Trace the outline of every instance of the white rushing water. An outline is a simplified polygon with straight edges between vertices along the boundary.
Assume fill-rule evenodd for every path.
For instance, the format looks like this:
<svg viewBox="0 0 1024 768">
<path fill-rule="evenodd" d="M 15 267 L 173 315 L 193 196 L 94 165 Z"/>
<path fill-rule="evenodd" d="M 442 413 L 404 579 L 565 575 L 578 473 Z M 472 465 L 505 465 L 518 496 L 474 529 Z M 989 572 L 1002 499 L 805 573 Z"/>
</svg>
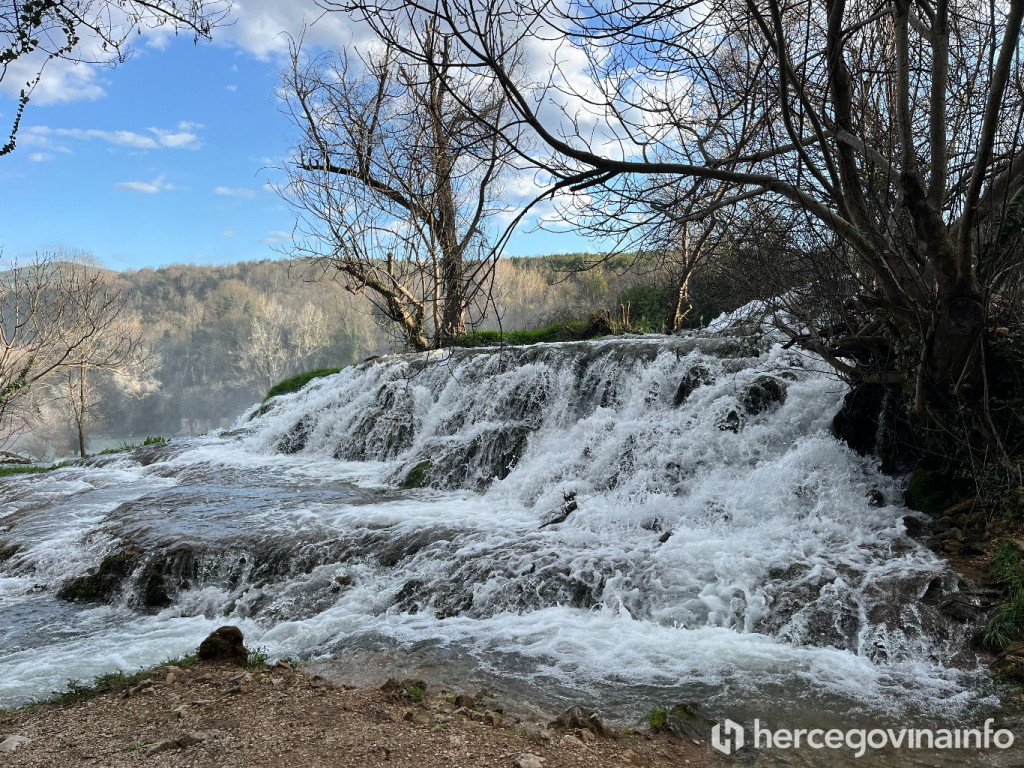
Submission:
<svg viewBox="0 0 1024 768">
<path fill-rule="evenodd" d="M 694 700 L 734 717 L 782 706 L 814 718 L 843 714 L 953 716 L 990 701 L 984 678 L 965 649 L 970 629 L 943 615 L 943 606 L 964 587 L 947 565 L 906 533 L 899 483 L 837 441 L 828 430 L 846 389 L 813 358 L 741 338 L 628 339 L 390 357 L 346 369 L 242 417 L 235 432 L 151 449 L 37 476 L 3 480 L 0 491 L 0 705 L 23 701 L 112 669 L 150 664 L 192 649 L 213 627 L 232 622 L 274 657 L 391 656 L 407 667 L 438 664 L 552 704 L 581 700 L 629 718 L 657 704 Z M 131 551 L 133 572 L 108 604 L 71 603 L 55 597 L 60 586 L 97 568 L 104 555 Z M 146 585 L 155 571 L 164 580 L 170 604 L 145 606 Z"/>
</svg>

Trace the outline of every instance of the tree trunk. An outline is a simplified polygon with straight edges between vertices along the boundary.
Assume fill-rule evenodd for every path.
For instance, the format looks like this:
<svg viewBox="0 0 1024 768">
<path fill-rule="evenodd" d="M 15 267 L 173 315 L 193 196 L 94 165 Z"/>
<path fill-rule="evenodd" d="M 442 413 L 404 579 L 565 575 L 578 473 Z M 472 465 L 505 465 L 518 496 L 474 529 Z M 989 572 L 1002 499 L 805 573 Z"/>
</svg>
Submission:
<svg viewBox="0 0 1024 768">
<path fill-rule="evenodd" d="M 86 370 L 84 366 L 80 366 L 79 377 L 79 396 L 77 425 L 78 433 L 79 451 L 82 458 L 86 457 L 86 444 L 84 424 L 86 416 Z"/>
<path fill-rule="evenodd" d="M 982 360 L 980 350 L 985 322 L 984 310 L 980 296 L 974 293 L 962 293 L 939 299 L 933 313 L 931 338 L 927 340 L 925 375 L 926 375 L 924 400 L 941 405 L 948 405 L 952 399 L 971 400 L 981 396 L 978 385 L 980 381 Z"/>
</svg>

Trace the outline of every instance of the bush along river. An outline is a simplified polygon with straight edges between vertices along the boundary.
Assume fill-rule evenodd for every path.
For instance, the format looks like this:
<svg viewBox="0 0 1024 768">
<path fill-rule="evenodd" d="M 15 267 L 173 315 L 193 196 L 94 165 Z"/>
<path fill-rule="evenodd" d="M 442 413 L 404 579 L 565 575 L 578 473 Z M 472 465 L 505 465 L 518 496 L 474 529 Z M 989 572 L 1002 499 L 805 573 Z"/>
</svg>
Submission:
<svg viewBox="0 0 1024 768">
<path fill-rule="evenodd" d="M 821 361 L 770 342 L 718 333 L 675 337 L 646 337 L 389 356 L 351 367 L 253 408 L 228 432 L 96 458 L 49 473 L 0 480 L 0 706 L 17 705 L 117 668 L 132 669 L 190 651 L 215 627 L 233 623 L 272 658 L 329 659 L 355 677 L 374 666 L 475 680 L 546 712 L 577 703 L 599 709 L 608 721 L 636 722 L 653 707 L 695 701 L 708 717 L 807 726 L 979 724 L 999 710 L 999 696 L 971 645 L 980 623 L 978 588 L 920 541 L 928 520 L 902 506 L 902 479 L 880 473 L 877 459 L 859 455 L 833 436 L 830 427 L 847 391 Z"/>
</svg>

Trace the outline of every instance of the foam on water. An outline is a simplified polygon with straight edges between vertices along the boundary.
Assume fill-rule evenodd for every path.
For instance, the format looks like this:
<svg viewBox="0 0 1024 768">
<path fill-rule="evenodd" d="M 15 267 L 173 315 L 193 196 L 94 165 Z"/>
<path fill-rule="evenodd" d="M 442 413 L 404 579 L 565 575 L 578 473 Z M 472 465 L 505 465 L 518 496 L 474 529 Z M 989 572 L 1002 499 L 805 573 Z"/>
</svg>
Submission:
<svg viewBox="0 0 1024 768">
<path fill-rule="evenodd" d="M 588 699 L 630 717 L 657 703 L 699 698 L 720 711 L 782 701 L 807 711 L 948 712 L 985 704 L 990 694 L 964 643 L 972 627 L 950 623 L 941 606 L 967 586 L 941 559 L 907 535 L 898 482 L 832 438 L 828 428 L 846 390 L 818 360 L 742 338 L 633 339 L 398 356 L 352 367 L 243 415 L 234 432 L 4 483 L 0 492 L 0 540 L 22 547 L 0 567 L 0 610 L 8 609 L 22 630 L 0 635 L 0 704 L 46 693 L 64 679 L 148 663 L 190 649 L 218 623 L 239 623 L 250 642 L 278 656 L 314 657 L 368 651 L 440 657 L 554 700 Z M 140 605 L 141 566 L 111 607 L 70 606 L 53 598 L 57 588 L 126 544 L 139 547 L 167 573 L 172 605 L 148 614 Z M 49 622 L 64 628 L 48 641 L 23 630 Z M 888 500 L 879 508 L 868 503 L 873 492 Z"/>
</svg>

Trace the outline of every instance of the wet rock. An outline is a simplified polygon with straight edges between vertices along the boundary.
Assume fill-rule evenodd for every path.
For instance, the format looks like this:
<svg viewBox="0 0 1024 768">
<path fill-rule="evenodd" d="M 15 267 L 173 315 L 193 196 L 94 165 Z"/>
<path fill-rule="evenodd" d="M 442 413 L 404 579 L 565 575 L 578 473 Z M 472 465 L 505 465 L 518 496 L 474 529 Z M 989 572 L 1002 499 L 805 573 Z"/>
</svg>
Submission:
<svg viewBox="0 0 1024 768">
<path fill-rule="evenodd" d="M 0 541 L 0 564 L 10 559 L 20 551 L 21 547 L 17 544 Z"/>
<path fill-rule="evenodd" d="M 585 709 L 579 706 L 573 706 L 565 711 L 549 724 L 548 728 L 558 728 L 571 731 L 579 729 L 591 731 L 594 735 L 602 737 L 606 736 L 606 730 L 599 716 L 596 712 Z"/>
<path fill-rule="evenodd" d="M 399 487 L 406 489 L 424 488 L 429 485 L 430 479 L 430 471 L 433 466 L 433 462 L 429 460 L 425 460 L 416 464 L 407 474 L 403 480 L 399 483 Z"/>
<path fill-rule="evenodd" d="M 20 735 L 11 735 L 4 739 L 0 744 L 0 752 L 13 752 L 22 746 L 31 742 L 31 739 Z"/>
<path fill-rule="evenodd" d="M 742 397 L 741 402 L 745 411 L 751 415 L 756 415 L 767 411 L 777 405 L 784 404 L 786 397 L 786 387 L 778 380 L 769 376 L 763 375 L 757 377 Z"/>
<path fill-rule="evenodd" d="M 906 530 L 908 536 L 916 538 L 922 535 L 925 529 L 925 523 L 918 516 L 908 515 L 902 518 L 902 522 Z"/>
<path fill-rule="evenodd" d="M 710 738 L 711 730 L 717 722 L 702 714 L 697 703 L 681 703 L 674 706 L 667 715 L 664 728 L 670 733 L 680 738 L 706 740 Z"/>
<path fill-rule="evenodd" d="M 741 425 L 741 418 L 738 412 L 733 408 L 723 417 L 716 422 L 716 427 L 721 431 L 730 431 L 734 433 L 738 433 Z"/>
<path fill-rule="evenodd" d="M 543 764 L 547 761 L 544 758 L 531 753 L 526 753 L 518 757 L 515 763 L 516 768 L 543 768 Z"/>
<path fill-rule="evenodd" d="M 58 598 L 69 601 L 84 602 L 109 603 L 120 589 L 122 585 L 139 564 L 143 552 L 133 547 L 127 547 L 122 550 L 104 557 L 96 571 L 85 576 L 73 579 L 65 584 L 57 593 Z"/>
<path fill-rule="evenodd" d="M 243 634 L 237 626 L 223 626 L 211 633 L 200 645 L 198 651 L 199 659 L 210 661 L 228 661 L 245 666 L 248 662 L 248 652 L 244 645 L 244 639 Z"/>
<path fill-rule="evenodd" d="M 695 390 L 701 386 L 710 384 L 714 381 L 709 370 L 704 366 L 698 364 L 692 367 L 683 377 L 677 389 L 673 399 L 673 406 L 678 407 L 684 403 Z"/>
<path fill-rule="evenodd" d="M 563 493 L 563 503 L 559 510 L 554 517 L 542 524 L 540 527 L 542 529 L 551 525 L 559 524 L 566 521 L 571 514 L 578 509 L 578 502 L 575 500 L 576 494 L 575 490 L 568 493 Z"/>
<path fill-rule="evenodd" d="M 887 503 L 884 494 L 878 489 L 871 489 L 868 494 L 868 504 L 873 507 L 880 508 L 886 506 Z"/>
</svg>

